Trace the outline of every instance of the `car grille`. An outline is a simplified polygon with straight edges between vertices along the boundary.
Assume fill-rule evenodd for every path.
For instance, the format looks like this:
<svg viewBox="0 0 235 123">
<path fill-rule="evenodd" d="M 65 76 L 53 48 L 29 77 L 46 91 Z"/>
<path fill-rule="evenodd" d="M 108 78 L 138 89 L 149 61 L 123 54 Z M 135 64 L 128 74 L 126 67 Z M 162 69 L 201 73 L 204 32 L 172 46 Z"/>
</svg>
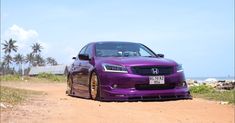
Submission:
<svg viewBox="0 0 235 123">
<path fill-rule="evenodd" d="M 170 83 L 166 84 L 161 84 L 153 85 L 143 84 L 139 84 L 135 85 L 135 89 L 138 90 L 160 90 L 173 89 L 177 86 L 175 85 L 177 84 L 173 83 L 168 84 Z"/>
<path fill-rule="evenodd" d="M 173 73 L 174 71 L 172 70 L 174 70 L 172 66 L 139 66 L 137 67 L 133 67 L 131 68 L 133 73 L 135 74 L 148 76 L 155 75 L 169 75 Z M 158 69 L 158 74 L 154 74 L 152 70 L 154 68 Z"/>
</svg>

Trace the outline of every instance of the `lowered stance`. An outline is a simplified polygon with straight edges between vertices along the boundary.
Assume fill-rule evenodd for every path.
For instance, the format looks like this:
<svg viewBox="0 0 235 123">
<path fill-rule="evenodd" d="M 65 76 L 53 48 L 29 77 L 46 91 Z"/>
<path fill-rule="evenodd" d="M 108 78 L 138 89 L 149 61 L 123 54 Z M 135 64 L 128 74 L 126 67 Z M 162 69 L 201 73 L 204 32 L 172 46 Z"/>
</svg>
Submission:
<svg viewBox="0 0 235 123">
<path fill-rule="evenodd" d="M 77 57 L 73 57 L 74 61 L 70 68 L 69 73 L 67 79 L 67 90 L 66 92 L 68 95 L 77 96 L 85 98 L 90 98 L 95 100 L 114 101 L 137 100 L 154 100 L 177 99 L 184 99 L 191 98 L 187 85 L 185 81 L 184 73 L 181 65 L 172 60 L 165 59 L 163 54 L 156 54 L 151 50 L 147 47 L 142 44 L 138 43 L 124 42 L 94 42 L 96 43 L 91 43 L 82 48 Z"/>
</svg>

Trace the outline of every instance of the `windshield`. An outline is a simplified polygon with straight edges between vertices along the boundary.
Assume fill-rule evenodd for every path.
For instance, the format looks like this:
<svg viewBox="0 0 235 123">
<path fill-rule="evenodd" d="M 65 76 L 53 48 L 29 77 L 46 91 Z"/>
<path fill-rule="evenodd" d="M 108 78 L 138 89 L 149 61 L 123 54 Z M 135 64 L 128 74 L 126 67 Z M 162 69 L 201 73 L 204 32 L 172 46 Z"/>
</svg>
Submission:
<svg viewBox="0 0 235 123">
<path fill-rule="evenodd" d="M 97 43 L 96 46 L 96 56 L 99 57 L 140 57 L 138 56 L 147 57 L 155 57 L 155 54 L 143 45 L 141 44 L 136 43 L 118 42 L 105 42 L 101 43 Z"/>
</svg>

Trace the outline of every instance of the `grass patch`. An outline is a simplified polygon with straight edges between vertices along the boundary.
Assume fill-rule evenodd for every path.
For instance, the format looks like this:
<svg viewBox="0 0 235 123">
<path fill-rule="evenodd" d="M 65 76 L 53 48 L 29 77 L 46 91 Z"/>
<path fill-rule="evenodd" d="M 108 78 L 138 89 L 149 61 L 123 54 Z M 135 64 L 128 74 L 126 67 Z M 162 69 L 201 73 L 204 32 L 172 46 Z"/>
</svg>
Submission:
<svg viewBox="0 0 235 123">
<path fill-rule="evenodd" d="M 4 102 L 7 103 L 14 105 L 19 103 L 25 100 L 31 95 L 38 95 L 42 93 L 42 92 L 35 91 L 29 90 L 19 89 L 13 88 L 2 86 L 0 86 L 1 90 L 0 96 L 1 94 L 1 98 L 0 102 Z"/>
<path fill-rule="evenodd" d="M 193 97 L 196 97 L 203 98 L 211 100 L 224 101 L 234 104 L 235 104 L 235 98 L 234 100 L 235 96 L 234 98 L 235 91 L 234 89 L 232 90 L 217 90 L 209 86 L 205 85 L 201 85 L 199 86 L 194 86 L 190 87 L 190 91 Z"/>
<path fill-rule="evenodd" d="M 56 75 L 49 73 L 40 73 L 39 75 L 34 77 L 24 76 L 22 81 L 22 77 L 19 75 L 6 75 L 0 76 L 0 81 L 5 81 L 3 82 L 11 81 L 26 82 L 66 82 L 67 80 L 66 81 L 66 76 L 62 75 Z"/>
<path fill-rule="evenodd" d="M 45 79 L 58 82 L 66 82 L 66 77 L 64 76 L 55 75 L 50 73 L 41 73 L 37 76 L 36 77 L 41 79 Z"/>
<path fill-rule="evenodd" d="M 3 81 L 17 81 L 21 80 L 21 76 L 19 75 L 9 75 L 11 74 L 7 75 L 0 76 L 0 80 Z"/>
</svg>

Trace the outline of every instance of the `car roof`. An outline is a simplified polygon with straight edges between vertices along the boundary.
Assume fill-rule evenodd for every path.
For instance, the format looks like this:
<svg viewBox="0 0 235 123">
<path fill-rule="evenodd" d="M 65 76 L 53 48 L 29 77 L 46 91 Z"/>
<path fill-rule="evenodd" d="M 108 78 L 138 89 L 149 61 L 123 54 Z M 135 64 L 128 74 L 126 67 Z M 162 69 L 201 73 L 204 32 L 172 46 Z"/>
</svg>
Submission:
<svg viewBox="0 0 235 123">
<path fill-rule="evenodd" d="M 92 42 L 93 44 L 102 43 L 133 43 L 138 44 L 136 42 L 124 41 L 95 41 L 97 42 Z"/>
</svg>

